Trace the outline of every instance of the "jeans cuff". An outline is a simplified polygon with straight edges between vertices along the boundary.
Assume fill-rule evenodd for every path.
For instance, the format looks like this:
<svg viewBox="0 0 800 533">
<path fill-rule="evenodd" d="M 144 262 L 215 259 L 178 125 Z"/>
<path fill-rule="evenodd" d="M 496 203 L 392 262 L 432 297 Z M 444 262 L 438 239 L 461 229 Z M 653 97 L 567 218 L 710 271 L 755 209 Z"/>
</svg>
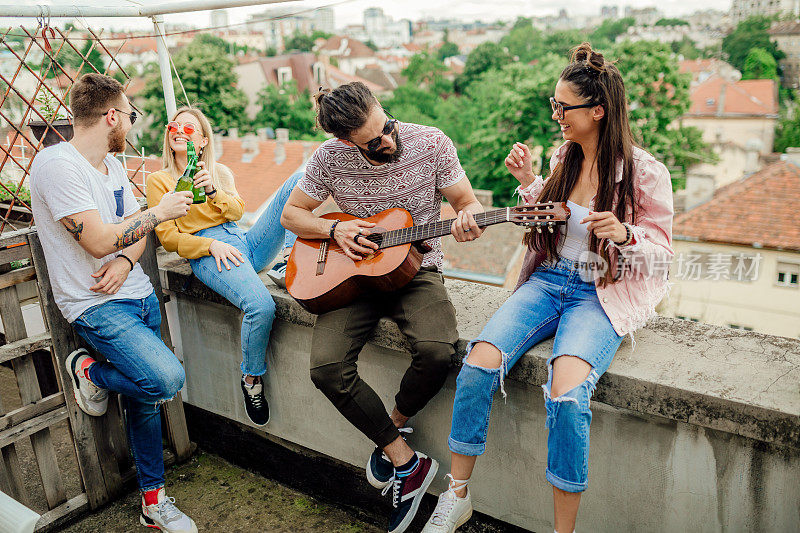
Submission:
<svg viewBox="0 0 800 533">
<path fill-rule="evenodd" d="M 264 375 L 267 371 L 267 368 L 265 364 L 263 368 L 264 369 L 259 369 L 253 372 L 248 370 L 243 362 L 240 367 L 241 371 L 243 375 L 260 376 Z"/>
<path fill-rule="evenodd" d="M 467 456 L 477 456 L 482 455 L 485 451 L 485 443 L 464 443 L 454 440 L 451 435 L 448 439 L 449 448 L 452 452 Z"/>
<path fill-rule="evenodd" d="M 548 469 L 546 469 L 546 478 L 549 483 L 562 491 L 574 493 L 584 492 L 588 486 L 588 480 L 582 483 L 578 483 L 567 481 L 555 475 Z"/>
<path fill-rule="evenodd" d="M 162 481 L 161 483 L 154 485 L 148 487 L 140 488 L 140 492 L 144 493 L 152 490 L 159 489 L 164 487 L 164 483 Z"/>
</svg>

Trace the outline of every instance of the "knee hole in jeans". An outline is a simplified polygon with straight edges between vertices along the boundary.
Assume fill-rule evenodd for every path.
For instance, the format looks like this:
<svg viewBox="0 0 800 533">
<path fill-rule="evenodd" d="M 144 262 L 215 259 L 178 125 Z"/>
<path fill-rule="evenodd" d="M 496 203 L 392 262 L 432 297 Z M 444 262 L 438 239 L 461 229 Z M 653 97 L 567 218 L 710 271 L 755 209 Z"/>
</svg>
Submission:
<svg viewBox="0 0 800 533">
<path fill-rule="evenodd" d="M 562 354 L 552 360 L 550 364 L 550 369 L 552 376 L 550 386 L 550 394 L 552 398 L 557 398 L 573 390 L 587 381 L 593 369 L 590 364 L 577 356 L 566 354 Z M 585 365 L 585 373 L 576 369 L 570 369 L 572 375 L 563 378 L 565 372 L 561 372 L 556 375 L 555 365 L 558 360 L 563 358 L 569 358 L 571 362 L 575 362 L 579 361 Z"/>
<path fill-rule="evenodd" d="M 490 343 L 485 341 L 478 341 L 472 348 L 469 353 L 465 362 L 473 366 L 490 369 L 499 369 L 502 365 L 502 353 L 497 347 Z"/>
</svg>

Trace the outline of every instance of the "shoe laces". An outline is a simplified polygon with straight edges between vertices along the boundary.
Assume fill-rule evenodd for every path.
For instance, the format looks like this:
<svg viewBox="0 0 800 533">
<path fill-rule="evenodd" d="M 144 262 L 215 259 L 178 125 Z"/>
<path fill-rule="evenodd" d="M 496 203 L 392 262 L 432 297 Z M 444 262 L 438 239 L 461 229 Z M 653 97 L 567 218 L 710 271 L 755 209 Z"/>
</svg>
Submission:
<svg viewBox="0 0 800 533">
<path fill-rule="evenodd" d="M 433 525 L 442 526 L 446 526 L 447 518 L 455 505 L 458 497 L 455 492 L 457 489 L 466 486 L 466 482 L 461 481 L 459 486 L 451 474 L 448 473 L 445 477 L 450 479 L 448 490 L 442 493 L 439 498 L 438 502 L 430 521 Z"/>
<path fill-rule="evenodd" d="M 386 495 L 390 488 L 393 490 L 392 501 L 393 508 L 397 508 L 399 503 L 400 497 L 401 487 L 403 479 L 399 477 L 395 474 L 389 479 L 389 483 L 381 492 L 382 496 Z"/>
<path fill-rule="evenodd" d="M 157 504 L 159 514 L 165 523 L 168 523 L 180 519 L 184 514 L 174 505 L 175 501 L 175 497 L 165 497 L 162 501 Z"/>
<path fill-rule="evenodd" d="M 250 399 L 254 407 L 258 409 L 262 408 L 263 402 L 263 398 L 262 391 L 255 392 L 253 388 L 246 387 L 247 392 Z"/>
</svg>

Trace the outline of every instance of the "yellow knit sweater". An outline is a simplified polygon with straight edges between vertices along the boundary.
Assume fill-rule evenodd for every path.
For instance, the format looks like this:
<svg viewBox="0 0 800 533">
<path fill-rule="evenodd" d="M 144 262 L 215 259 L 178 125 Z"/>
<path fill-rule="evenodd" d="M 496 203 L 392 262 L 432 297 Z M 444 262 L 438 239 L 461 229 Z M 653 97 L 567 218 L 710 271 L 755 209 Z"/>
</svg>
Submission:
<svg viewBox="0 0 800 533">
<path fill-rule="evenodd" d="M 244 204 L 241 198 L 217 188 L 216 196 L 202 204 L 193 204 L 186 216 L 176 219 L 163 222 L 156 227 L 155 231 L 162 245 L 167 251 L 176 252 L 181 256 L 188 259 L 195 259 L 209 255 L 209 247 L 213 239 L 195 236 L 195 232 L 227 222 L 239 220 L 243 216 L 244 210 Z M 165 193 L 173 191 L 177 180 L 166 171 L 162 170 L 148 175 L 146 179 L 146 195 L 148 207 L 153 207 L 157 205 Z"/>
</svg>

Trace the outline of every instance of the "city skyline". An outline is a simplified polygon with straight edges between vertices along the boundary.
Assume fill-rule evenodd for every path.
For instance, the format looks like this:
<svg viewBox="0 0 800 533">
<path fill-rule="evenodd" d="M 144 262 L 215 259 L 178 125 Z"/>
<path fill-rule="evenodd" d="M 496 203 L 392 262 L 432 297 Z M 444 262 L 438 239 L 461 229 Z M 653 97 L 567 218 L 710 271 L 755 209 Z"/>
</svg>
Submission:
<svg viewBox="0 0 800 533">
<path fill-rule="evenodd" d="M 396 19 L 422 20 L 427 19 L 454 19 L 465 22 L 481 21 L 486 22 L 515 20 L 518 16 L 538 17 L 558 14 L 564 8 L 570 16 L 598 16 L 602 6 L 617 6 L 622 17 L 625 7 L 641 8 L 656 7 L 667 17 L 676 17 L 689 14 L 698 10 L 697 3 L 689 0 L 662 0 L 656 3 L 651 0 L 600 1 L 592 2 L 592 9 L 586 9 L 584 0 L 497 0 L 487 5 L 485 1 L 466 0 L 447 0 L 436 2 L 434 6 L 427 0 L 409 0 L 402 2 L 380 2 L 373 0 L 357 0 L 341 3 L 318 0 L 235 8 L 228 8 L 229 23 L 234 24 L 245 22 L 252 15 L 275 10 L 299 12 L 309 9 L 330 6 L 334 8 L 336 28 L 363 23 L 363 10 L 372 7 L 381 7 L 386 15 Z M 92 18 L 91 25 L 118 30 L 146 30 L 152 28 L 150 20 L 142 18 Z M 164 16 L 167 24 L 186 24 L 200 28 L 208 27 L 210 23 L 210 10 Z M 714 9 L 726 12 L 731 9 L 731 0 L 709 0 L 703 4 L 703 9 Z M 1 17 L 4 25 L 32 24 L 35 20 Z M 133 2 L 129 0 L 111 0 L 103 4 L 130 6 Z M 74 4 L 76 2 L 63 0 L 44 1 L 44 5 Z M 136 4 L 152 4 L 155 0 L 142 0 Z"/>
</svg>

